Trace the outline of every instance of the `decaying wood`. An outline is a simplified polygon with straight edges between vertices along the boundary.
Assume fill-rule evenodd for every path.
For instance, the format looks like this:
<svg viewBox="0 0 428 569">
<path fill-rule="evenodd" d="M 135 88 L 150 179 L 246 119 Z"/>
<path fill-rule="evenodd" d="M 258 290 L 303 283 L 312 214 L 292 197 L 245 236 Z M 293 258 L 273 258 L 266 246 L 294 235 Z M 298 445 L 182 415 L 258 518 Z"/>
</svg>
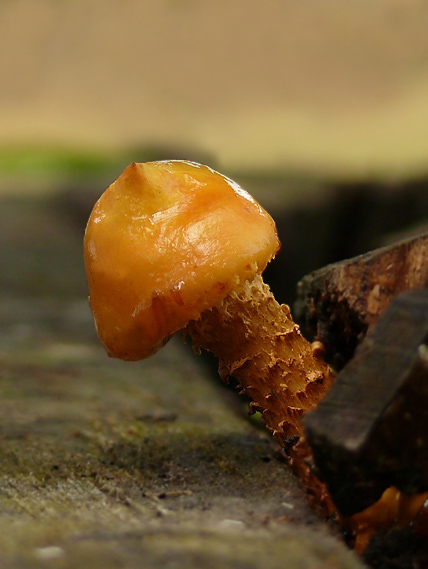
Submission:
<svg viewBox="0 0 428 569">
<path fill-rule="evenodd" d="M 325 358 L 339 371 L 353 355 L 356 347 L 368 331 L 376 322 L 394 297 L 402 292 L 422 287 L 428 279 L 428 233 L 368 253 L 348 260 L 329 265 L 304 277 L 298 285 L 298 299 L 295 309 L 295 316 L 297 321 L 305 324 L 308 334 L 321 341 L 325 348 Z"/>
<path fill-rule="evenodd" d="M 261 412 L 266 424 L 281 445 L 285 446 L 290 437 L 300 436 L 302 432 L 300 418 L 303 413 L 315 407 L 327 392 L 333 382 L 334 377 L 329 367 L 313 353 L 311 346 L 301 334 L 298 327 L 292 320 L 288 306 L 278 304 L 268 287 L 263 282 L 259 275 L 251 282 L 246 282 L 240 290 L 232 292 L 220 305 L 202 314 L 200 319 L 189 324 L 186 331 L 192 338 L 194 348 L 208 350 L 216 355 L 220 362 L 219 372 L 223 379 L 233 376 L 252 400 L 252 409 Z"/>
<path fill-rule="evenodd" d="M 428 288 L 416 291 L 408 291 L 394 299 L 386 311 L 358 348 L 354 357 L 336 379 L 334 386 L 317 408 L 305 418 L 305 433 L 312 450 L 321 479 L 325 481 L 335 504 L 343 515 L 348 516 L 360 511 L 374 503 L 388 487 L 395 486 L 407 494 L 428 491 Z"/>
</svg>

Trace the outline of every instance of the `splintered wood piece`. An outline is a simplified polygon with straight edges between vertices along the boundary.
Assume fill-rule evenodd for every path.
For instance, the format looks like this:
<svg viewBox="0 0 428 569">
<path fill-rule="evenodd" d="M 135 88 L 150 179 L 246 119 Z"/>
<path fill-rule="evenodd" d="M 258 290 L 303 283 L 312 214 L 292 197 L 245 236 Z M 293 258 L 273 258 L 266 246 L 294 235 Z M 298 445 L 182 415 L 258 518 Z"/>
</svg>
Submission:
<svg viewBox="0 0 428 569">
<path fill-rule="evenodd" d="M 415 291 L 408 291 L 398 296 L 358 348 L 354 357 L 338 376 L 331 390 L 315 410 L 304 418 L 305 433 L 312 450 L 320 478 L 325 481 L 337 508 L 345 517 L 361 511 L 376 501 L 387 487 L 394 486 L 407 493 L 421 492 L 428 489 L 428 346 L 428 288 Z"/>
<path fill-rule="evenodd" d="M 365 335 L 370 327 L 374 325 L 394 297 L 405 291 L 421 288 L 428 281 L 428 233 L 418 237 L 401 241 L 393 245 L 375 250 L 363 255 L 327 266 L 304 277 L 298 285 L 298 301 L 296 302 L 294 314 L 297 321 L 306 328 L 307 333 L 323 343 L 325 350 L 325 358 L 336 370 L 340 370 L 353 355 L 356 347 Z"/>
</svg>

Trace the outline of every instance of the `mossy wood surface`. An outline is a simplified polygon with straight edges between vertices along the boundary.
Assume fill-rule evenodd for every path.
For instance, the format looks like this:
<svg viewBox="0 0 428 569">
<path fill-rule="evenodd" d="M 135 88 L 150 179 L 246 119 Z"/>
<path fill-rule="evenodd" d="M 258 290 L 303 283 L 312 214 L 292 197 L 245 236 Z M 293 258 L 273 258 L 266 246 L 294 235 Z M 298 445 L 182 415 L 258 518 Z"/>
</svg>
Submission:
<svg viewBox="0 0 428 569">
<path fill-rule="evenodd" d="M 97 340 L 86 300 L 86 290 L 81 251 L 83 229 L 57 204 L 44 201 L 7 200 L 0 203 L 0 485 L 0 566 L 5 569 L 42 568 L 139 568 L 143 567 L 182 568 L 271 568 L 360 567 L 360 562 L 348 551 L 337 535 L 308 508 L 301 488 L 283 463 L 275 458 L 275 446 L 265 431 L 248 420 L 244 403 L 220 384 L 212 370 L 176 338 L 155 357 L 142 363 L 125 363 L 109 359 Z"/>
</svg>

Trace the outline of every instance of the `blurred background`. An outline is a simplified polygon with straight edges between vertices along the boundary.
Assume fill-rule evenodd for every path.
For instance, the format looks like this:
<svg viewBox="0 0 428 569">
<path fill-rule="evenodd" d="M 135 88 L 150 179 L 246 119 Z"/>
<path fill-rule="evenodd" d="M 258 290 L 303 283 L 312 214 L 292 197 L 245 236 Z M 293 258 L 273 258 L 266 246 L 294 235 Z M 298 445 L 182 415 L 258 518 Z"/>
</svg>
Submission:
<svg viewBox="0 0 428 569">
<path fill-rule="evenodd" d="M 203 162 L 236 180 L 259 200 L 276 221 L 283 248 L 265 272 L 278 300 L 293 305 L 300 277 L 329 263 L 357 255 L 416 231 L 424 231 L 428 210 L 428 3 L 424 0 L 210 0 L 0 0 L 0 475 L 2 487 L 0 521 L 4 530 L 0 546 L 15 556 L 31 555 L 25 564 L 0 563 L 3 568 L 40 567 L 50 557 L 31 558 L 34 547 L 65 545 L 68 557 L 59 560 L 61 567 L 131 567 L 129 557 L 148 547 L 137 531 L 159 531 L 159 567 L 171 566 L 165 557 L 170 547 L 173 567 L 194 567 L 184 555 L 181 565 L 172 554 L 185 549 L 171 528 L 190 527 L 190 538 L 225 521 L 233 559 L 236 548 L 244 547 L 248 568 L 262 558 L 269 567 L 283 567 L 287 531 L 294 531 L 302 553 L 295 558 L 294 540 L 286 551 L 289 567 L 355 566 L 333 560 L 330 542 L 314 522 L 298 487 L 267 447 L 260 448 L 259 432 L 247 427 L 247 408 L 200 379 L 218 375 L 194 360 L 178 337 L 153 358 L 133 365 L 108 359 L 96 336 L 88 304 L 82 250 L 84 228 L 95 201 L 132 161 L 181 158 Z M 258 539 L 235 530 L 246 526 L 263 528 Z M 206 566 L 237 567 L 223 558 L 217 564 L 208 553 Z M 267 540 L 266 528 L 279 537 L 276 551 Z M 113 534 L 101 565 L 93 562 Z M 210 551 L 224 553 L 224 541 L 213 541 Z M 108 558 L 112 547 L 123 547 L 121 556 Z M 89 564 L 79 561 L 81 548 L 88 553 Z M 312 558 L 306 534 L 314 544 Z M 175 502 L 164 499 L 170 490 Z"/>
<path fill-rule="evenodd" d="M 94 201 L 131 161 L 171 158 L 185 158 L 206 163 L 237 180 L 269 210 L 277 222 L 283 247 L 277 261 L 268 269 L 268 278 L 279 299 L 292 304 L 297 280 L 306 273 L 333 261 L 362 253 L 411 226 L 422 224 L 428 212 L 428 6 L 424 0 L 384 0 L 355 2 L 266 0 L 262 4 L 239 0 L 218 0 L 214 3 L 191 0 L 3 0 L 0 4 L 0 198 L 1 202 L 0 285 L 6 295 L 87 295 L 80 257 L 83 229 Z"/>
</svg>

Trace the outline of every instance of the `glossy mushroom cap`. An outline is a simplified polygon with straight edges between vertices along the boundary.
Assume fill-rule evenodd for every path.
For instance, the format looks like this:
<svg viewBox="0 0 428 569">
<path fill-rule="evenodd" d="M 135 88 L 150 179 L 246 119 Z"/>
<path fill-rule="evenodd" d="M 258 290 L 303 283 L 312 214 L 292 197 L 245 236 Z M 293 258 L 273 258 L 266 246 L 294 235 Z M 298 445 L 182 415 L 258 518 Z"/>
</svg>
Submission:
<svg viewBox="0 0 428 569">
<path fill-rule="evenodd" d="M 185 161 L 163 161 L 130 165 L 99 199 L 94 208 L 87 225 L 84 246 L 85 263 L 90 292 L 90 303 L 99 336 L 109 355 L 127 360 L 143 359 L 158 350 L 172 334 L 221 301 L 231 290 L 263 269 L 280 247 L 274 222 L 253 198 L 234 182 L 205 166 Z"/>
</svg>

